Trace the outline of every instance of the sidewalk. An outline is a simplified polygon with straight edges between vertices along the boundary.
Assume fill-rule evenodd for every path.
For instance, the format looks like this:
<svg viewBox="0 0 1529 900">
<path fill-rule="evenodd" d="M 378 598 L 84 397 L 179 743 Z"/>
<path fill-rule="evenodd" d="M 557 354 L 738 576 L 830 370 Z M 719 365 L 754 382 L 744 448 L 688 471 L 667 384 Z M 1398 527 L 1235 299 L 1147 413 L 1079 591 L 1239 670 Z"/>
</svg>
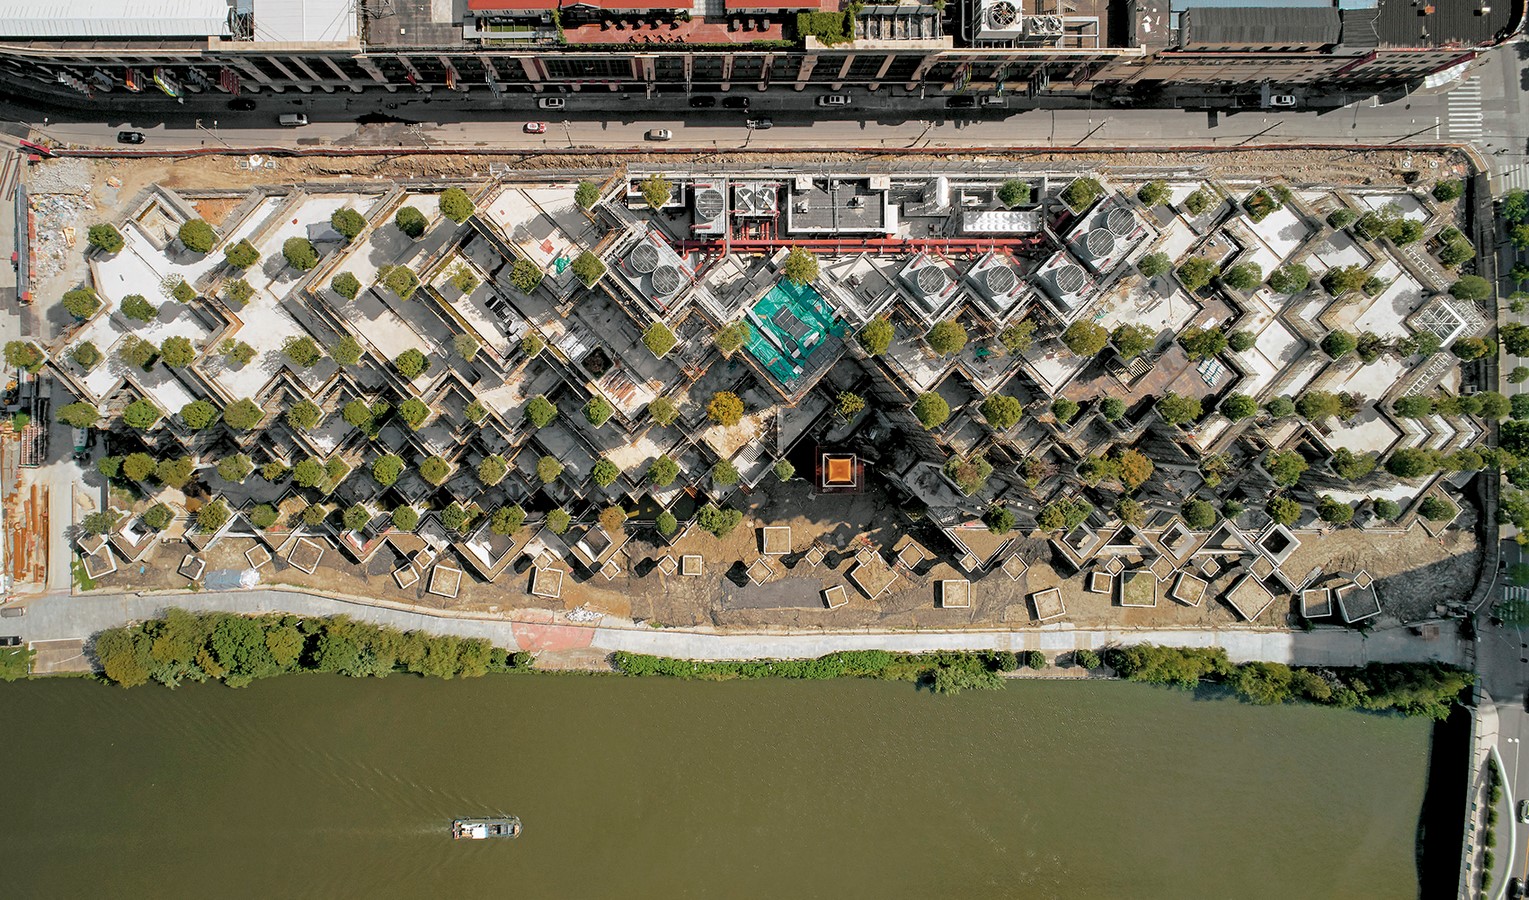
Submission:
<svg viewBox="0 0 1529 900">
<path fill-rule="evenodd" d="M 645 627 L 607 616 L 594 625 L 569 624 L 544 610 L 523 610 L 496 617 L 476 617 L 318 596 L 298 591 L 272 588 L 246 591 L 182 593 L 164 595 L 106 594 L 75 597 L 61 592 L 31 601 L 24 617 L 7 620 L 5 629 L 29 641 L 84 639 L 101 630 L 152 617 L 170 605 L 196 611 L 285 612 L 313 616 L 344 614 L 363 622 L 442 634 L 485 638 L 502 647 L 531 651 L 577 648 L 643 653 L 693 659 L 810 658 L 842 650 L 882 649 L 897 652 L 926 652 L 938 650 L 1041 650 L 1049 654 L 1121 644 L 1151 643 L 1187 647 L 1223 646 L 1236 663 L 1258 660 L 1301 665 L 1357 666 L 1373 662 L 1435 661 L 1458 665 L 1463 657 L 1461 642 L 1451 636 L 1423 642 L 1403 627 L 1365 635 L 1349 629 L 1319 629 L 1308 633 L 1245 629 L 1181 630 L 1076 629 L 1055 626 L 1019 631 L 953 631 L 766 634 L 762 633 L 722 633 Z"/>
</svg>

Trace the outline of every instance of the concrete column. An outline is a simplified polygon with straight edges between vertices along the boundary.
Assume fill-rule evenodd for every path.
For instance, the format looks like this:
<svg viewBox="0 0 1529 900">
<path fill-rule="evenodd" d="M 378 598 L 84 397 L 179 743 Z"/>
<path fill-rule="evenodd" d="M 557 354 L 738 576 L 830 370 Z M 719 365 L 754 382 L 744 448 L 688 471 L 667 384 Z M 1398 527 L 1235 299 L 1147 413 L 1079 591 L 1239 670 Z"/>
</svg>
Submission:
<svg viewBox="0 0 1529 900">
<path fill-rule="evenodd" d="M 800 66 L 794 86 L 794 90 L 799 92 L 805 89 L 812 73 L 819 59 L 818 54 L 812 53 L 805 56 Z"/>
<path fill-rule="evenodd" d="M 531 57 L 519 57 L 518 60 L 529 81 L 533 86 L 534 91 L 539 93 L 545 91 L 545 85 L 541 83 L 545 80 L 545 73 L 535 59 Z"/>
<path fill-rule="evenodd" d="M 838 73 L 837 80 L 831 84 L 831 91 L 837 91 L 842 90 L 844 82 L 848 75 L 853 63 L 856 58 L 854 54 L 848 54 L 845 57 Z"/>
<path fill-rule="evenodd" d="M 878 91 L 882 87 L 881 80 L 886 74 L 895 59 L 895 54 L 889 52 L 884 58 L 882 65 L 879 68 L 874 80 L 868 88 L 872 91 Z"/>
<path fill-rule="evenodd" d="M 333 85 L 329 84 L 326 79 L 321 76 L 300 57 L 293 57 L 291 62 L 312 78 L 315 83 L 326 92 L 333 92 Z"/>
<path fill-rule="evenodd" d="M 386 90 L 391 93 L 397 91 L 397 86 L 389 83 L 387 79 L 379 68 L 369 58 L 363 57 L 354 57 L 357 64 L 377 83 L 385 87 Z"/>
<path fill-rule="evenodd" d="M 295 87 L 302 92 L 306 93 L 311 92 L 311 85 L 304 84 L 302 79 L 281 61 L 278 57 L 272 56 L 268 56 L 264 58 L 272 65 L 281 71 L 291 82 L 290 86 Z"/>
<path fill-rule="evenodd" d="M 721 76 L 721 90 L 725 92 L 730 90 L 731 86 L 731 81 L 735 60 L 735 56 L 729 53 L 723 60 Z"/>
<path fill-rule="evenodd" d="M 918 66 L 906 84 L 906 89 L 910 91 L 917 90 L 923 80 L 926 73 L 938 60 L 937 52 L 929 52 L 920 62 Z"/>
<path fill-rule="evenodd" d="M 273 85 L 271 79 L 251 61 L 245 58 L 234 58 L 230 60 L 230 64 L 250 78 L 263 85 Z"/>
<path fill-rule="evenodd" d="M 690 89 L 694 79 L 694 55 L 688 53 L 683 56 L 683 75 L 687 91 Z"/>
</svg>

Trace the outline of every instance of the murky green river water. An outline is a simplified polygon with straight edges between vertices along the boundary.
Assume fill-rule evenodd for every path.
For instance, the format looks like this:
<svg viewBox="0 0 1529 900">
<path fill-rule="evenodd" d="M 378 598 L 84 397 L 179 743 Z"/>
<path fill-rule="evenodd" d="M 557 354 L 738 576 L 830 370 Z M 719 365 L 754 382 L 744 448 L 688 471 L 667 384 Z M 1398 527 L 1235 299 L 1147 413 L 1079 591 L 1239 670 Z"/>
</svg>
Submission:
<svg viewBox="0 0 1529 900">
<path fill-rule="evenodd" d="M 97 897 L 958 898 L 1412 898 L 1418 893 L 1413 843 L 1427 778 L 1428 724 L 1304 707 L 1263 709 L 1171 691 L 1115 683 L 1014 685 L 1002 692 L 936 697 L 900 684 L 870 682 L 701 684 L 608 678 L 504 677 L 451 683 L 396 677 L 374 682 L 315 676 L 277 679 L 237 691 L 218 686 L 123 691 L 77 680 L 0 685 L 0 897 Z M 452 842 L 446 832 L 450 817 L 501 811 L 521 815 L 526 832 L 515 842 Z"/>
</svg>

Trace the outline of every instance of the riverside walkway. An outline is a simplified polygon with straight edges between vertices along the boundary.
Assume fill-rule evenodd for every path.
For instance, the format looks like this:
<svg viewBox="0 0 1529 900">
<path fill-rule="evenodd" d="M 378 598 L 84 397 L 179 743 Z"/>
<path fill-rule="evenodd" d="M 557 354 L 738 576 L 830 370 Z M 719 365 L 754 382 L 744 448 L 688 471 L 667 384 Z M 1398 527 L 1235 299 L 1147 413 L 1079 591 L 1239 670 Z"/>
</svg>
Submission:
<svg viewBox="0 0 1529 900">
<path fill-rule="evenodd" d="M 1233 662 L 1266 661 L 1302 665 L 1354 666 L 1374 662 L 1435 661 L 1459 665 L 1464 659 L 1463 643 L 1450 633 L 1425 641 L 1404 628 L 1379 629 L 1368 635 L 1346 628 L 1319 628 L 1309 632 L 1243 628 L 1195 629 L 1076 629 L 1063 625 L 1018 630 L 750 633 L 652 628 L 605 615 L 591 624 L 573 624 L 546 610 L 522 610 L 491 616 L 421 610 L 399 604 L 321 596 L 296 590 L 265 588 L 238 591 L 152 594 L 54 594 L 27 601 L 25 616 L 5 620 L 0 629 L 30 642 L 85 640 L 100 630 L 158 616 L 165 607 L 243 613 L 287 612 L 307 616 L 345 615 L 373 624 L 488 640 L 498 646 L 532 652 L 585 649 L 642 653 L 689 659 L 809 658 L 844 650 L 879 649 L 897 652 L 948 650 L 1040 650 L 1050 654 L 1115 645 L 1145 643 L 1189 647 L 1224 646 Z"/>
</svg>

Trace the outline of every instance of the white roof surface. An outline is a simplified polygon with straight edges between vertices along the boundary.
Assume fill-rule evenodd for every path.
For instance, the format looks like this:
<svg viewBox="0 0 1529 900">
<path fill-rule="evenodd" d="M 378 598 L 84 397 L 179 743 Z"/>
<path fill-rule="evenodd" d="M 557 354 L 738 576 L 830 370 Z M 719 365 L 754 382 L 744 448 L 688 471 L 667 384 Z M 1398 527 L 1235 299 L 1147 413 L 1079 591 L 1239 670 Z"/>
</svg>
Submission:
<svg viewBox="0 0 1529 900">
<path fill-rule="evenodd" d="M 0 0 L 0 36 L 36 38 L 93 37 L 110 38 L 229 35 L 229 5 L 227 0 L 117 0 L 103 5 L 99 0 L 53 0 L 43 3 L 32 0 Z"/>
<path fill-rule="evenodd" d="M 345 42 L 355 37 L 357 29 L 356 0 L 254 0 L 254 38 L 256 42 L 289 43 Z"/>
</svg>

